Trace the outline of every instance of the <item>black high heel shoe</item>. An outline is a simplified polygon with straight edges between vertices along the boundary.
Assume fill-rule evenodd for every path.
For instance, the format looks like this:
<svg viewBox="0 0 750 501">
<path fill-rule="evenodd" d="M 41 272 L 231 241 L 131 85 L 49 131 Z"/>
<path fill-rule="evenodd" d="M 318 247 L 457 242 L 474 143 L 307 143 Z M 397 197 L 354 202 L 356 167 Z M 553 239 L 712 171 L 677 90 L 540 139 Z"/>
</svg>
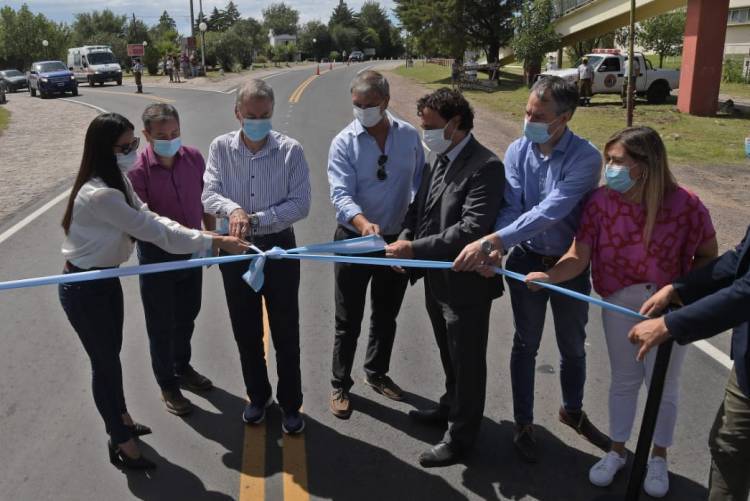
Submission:
<svg viewBox="0 0 750 501">
<path fill-rule="evenodd" d="M 145 435 L 151 434 L 152 432 L 151 428 L 145 425 L 139 423 L 135 423 L 132 425 L 124 425 L 131 433 L 135 437 L 139 437 Z"/>
<path fill-rule="evenodd" d="M 156 468 L 156 464 L 146 458 L 142 455 L 135 459 L 129 457 L 110 441 L 108 441 L 108 448 L 110 461 L 114 466 L 129 469 L 137 470 L 152 469 Z"/>
</svg>

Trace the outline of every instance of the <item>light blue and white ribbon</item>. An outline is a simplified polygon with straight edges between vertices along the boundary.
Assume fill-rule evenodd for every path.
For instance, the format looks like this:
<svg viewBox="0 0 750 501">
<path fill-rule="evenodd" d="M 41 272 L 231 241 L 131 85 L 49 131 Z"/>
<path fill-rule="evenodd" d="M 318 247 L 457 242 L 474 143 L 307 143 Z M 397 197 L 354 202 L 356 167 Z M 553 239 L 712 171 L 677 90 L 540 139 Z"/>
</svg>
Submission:
<svg viewBox="0 0 750 501">
<path fill-rule="evenodd" d="M 287 250 L 275 247 L 267 251 L 262 251 L 256 247 L 252 247 L 256 254 L 249 254 L 202 258 L 117 268 L 18 280 L 0 282 L 0 291 L 66 283 L 72 283 L 154 273 L 236 262 L 251 261 L 248 271 L 243 275 L 243 279 L 257 292 L 262 288 L 264 281 L 263 269 L 267 259 L 292 259 L 297 260 L 411 268 L 450 270 L 453 262 L 440 261 L 362 256 L 354 255 L 383 251 L 386 244 L 380 237 L 372 235 L 352 239 L 305 246 Z M 641 320 L 649 318 L 633 310 L 593 297 L 552 284 L 534 281 L 536 285 L 603 308 Z M 494 272 L 515 280 L 525 281 L 524 275 L 497 267 Z"/>
</svg>

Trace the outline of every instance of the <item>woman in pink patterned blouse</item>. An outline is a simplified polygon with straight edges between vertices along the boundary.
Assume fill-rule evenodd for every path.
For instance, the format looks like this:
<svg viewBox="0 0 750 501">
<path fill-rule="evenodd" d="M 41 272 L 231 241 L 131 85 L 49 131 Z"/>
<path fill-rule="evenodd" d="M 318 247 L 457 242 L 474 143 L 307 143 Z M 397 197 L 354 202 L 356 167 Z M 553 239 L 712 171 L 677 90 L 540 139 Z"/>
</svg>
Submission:
<svg viewBox="0 0 750 501">
<path fill-rule="evenodd" d="M 608 301 L 637 311 L 646 299 L 663 286 L 715 257 L 718 251 L 715 233 L 708 211 L 697 196 L 677 184 L 668 166 L 666 150 L 657 132 L 647 127 L 626 128 L 611 137 L 604 150 L 606 184 L 593 192 L 586 204 L 578 232 L 572 247 L 548 273 L 532 272 L 525 279 L 557 283 L 579 275 L 591 264 L 593 285 L 596 292 Z M 631 435 L 640 385 L 649 385 L 655 358 L 655 349 L 641 363 L 636 360 L 637 347 L 628 342 L 627 333 L 638 320 L 603 309 L 602 318 L 611 366 L 611 382 L 609 394 L 610 433 L 612 440 L 612 450 L 591 468 L 588 478 L 596 486 L 607 486 L 626 462 L 625 444 Z M 654 445 L 644 486 L 647 493 L 655 498 L 666 495 L 669 485 L 666 457 L 667 449 L 672 443 L 676 420 L 680 372 L 687 347 L 674 345 L 654 436 Z"/>
</svg>

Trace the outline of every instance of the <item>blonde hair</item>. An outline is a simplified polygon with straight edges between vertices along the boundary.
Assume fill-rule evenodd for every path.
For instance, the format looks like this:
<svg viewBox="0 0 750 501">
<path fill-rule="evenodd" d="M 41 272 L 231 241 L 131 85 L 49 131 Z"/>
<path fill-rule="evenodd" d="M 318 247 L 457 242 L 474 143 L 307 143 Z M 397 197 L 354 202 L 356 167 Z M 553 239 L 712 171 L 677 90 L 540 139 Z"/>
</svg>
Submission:
<svg viewBox="0 0 750 501">
<path fill-rule="evenodd" d="M 629 127 L 614 134 L 607 142 L 604 149 L 604 157 L 605 163 L 609 162 L 609 149 L 616 144 L 621 144 L 628 155 L 643 167 L 643 174 L 637 182 L 639 187 L 635 201 L 642 204 L 646 213 L 646 219 L 643 231 L 644 248 L 648 248 L 655 224 L 666 194 L 677 188 L 677 183 L 669 168 L 666 148 L 657 131 L 649 127 L 642 126 L 640 127 Z"/>
</svg>

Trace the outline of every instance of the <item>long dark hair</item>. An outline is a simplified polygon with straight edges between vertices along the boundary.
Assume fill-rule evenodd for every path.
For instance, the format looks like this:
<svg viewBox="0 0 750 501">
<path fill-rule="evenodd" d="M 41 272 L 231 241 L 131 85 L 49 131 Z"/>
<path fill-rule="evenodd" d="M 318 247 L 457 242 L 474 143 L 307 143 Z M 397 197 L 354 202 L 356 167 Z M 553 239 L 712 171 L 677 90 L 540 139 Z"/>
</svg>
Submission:
<svg viewBox="0 0 750 501">
<path fill-rule="evenodd" d="M 89 126 L 86 134 L 83 154 L 80 167 L 71 192 L 62 222 L 66 236 L 71 226 L 74 203 L 79 190 L 86 182 L 95 177 L 101 178 L 106 185 L 122 192 L 128 204 L 132 203 L 122 174 L 117 164 L 117 160 L 113 149 L 118 139 L 129 130 L 134 131 L 134 125 L 122 115 L 114 113 L 105 113 L 96 117 Z"/>
</svg>

